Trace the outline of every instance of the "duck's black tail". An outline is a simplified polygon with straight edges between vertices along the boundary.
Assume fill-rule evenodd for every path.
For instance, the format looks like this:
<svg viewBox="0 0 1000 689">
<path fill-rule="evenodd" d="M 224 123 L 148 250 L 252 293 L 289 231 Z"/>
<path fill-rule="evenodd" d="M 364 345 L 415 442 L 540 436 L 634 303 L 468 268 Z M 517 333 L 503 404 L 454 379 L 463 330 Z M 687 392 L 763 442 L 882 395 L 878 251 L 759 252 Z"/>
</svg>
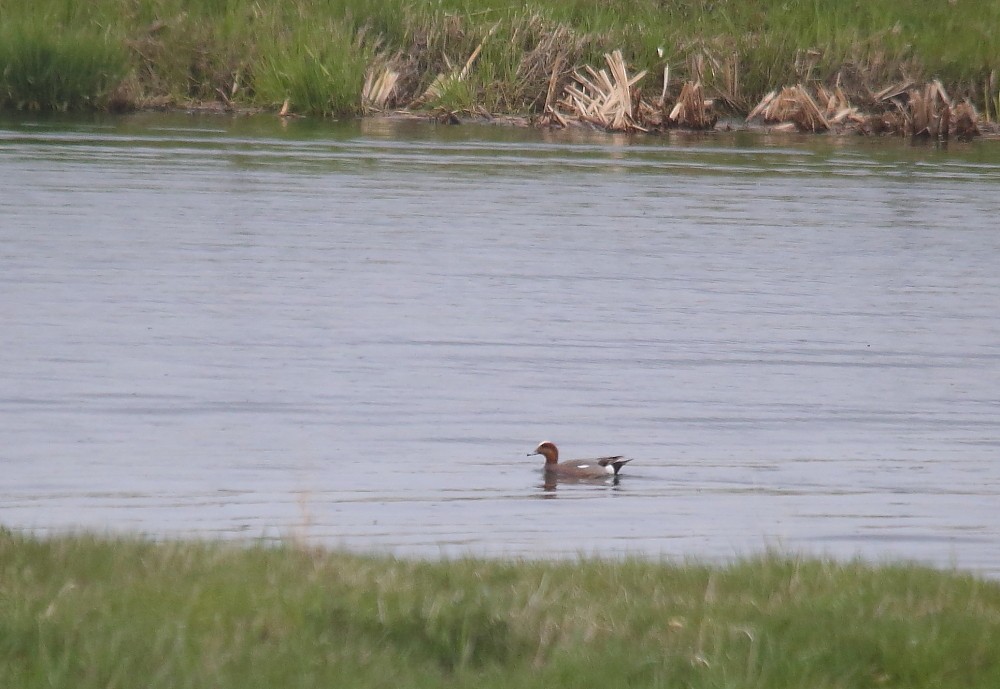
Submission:
<svg viewBox="0 0 1000 689">
<path fill-rule="evenodd" d="M 611 457 L 602 458 L 599 462 L 600 465 L 605 467 L 609 465 L 613 468 L 615 477 L 617 476 L 622 466 L 631 461 L 631 458 L 626 458 L 622 456 L 615 456 Z"/>
</svg>

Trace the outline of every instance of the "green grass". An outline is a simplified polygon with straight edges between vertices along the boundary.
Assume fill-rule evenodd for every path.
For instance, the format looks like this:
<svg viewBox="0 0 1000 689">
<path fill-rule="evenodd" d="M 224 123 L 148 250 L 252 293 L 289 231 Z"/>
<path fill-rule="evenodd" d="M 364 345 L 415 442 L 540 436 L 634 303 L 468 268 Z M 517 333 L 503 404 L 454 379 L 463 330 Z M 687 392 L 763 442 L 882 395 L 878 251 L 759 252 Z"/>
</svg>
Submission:
<svg viewBox="0 0 1000 689">
<path fill-rule="evenodd" d="M 265 103 L 278 103 L 287 97 L 290 102 L 311 112 L 325 115 L 352 112 L 360 103 L 364 72 L 370 59 L 370 50 L 341 24 L 328 22 L 310 26 L 294 34 L 283 32 L 268 35 L 266 43 L 260 50 L 261 56 L 253 70 L 255 98 Z"/>
<path fill-rule="evenodd" d="M 771 88 L 803 80 L 836 81 L 860 94 L 907 76 L 921 79 L 940 78 L 953 95 L 968 96 L 984 108 L 990 75 L 1000 68 L 1000 3 L 928 0 L 802 0 L 532 0 L 515 3 L 503 0 L 0 0 L 0 60 L 3 107 L 65 108 L 102 107 L 117 99 L 136 105 L 231 99 L 235 105 L 277 107 L 288 97 L 297 112 L 350 113 L 360 111 L 360 92 L 368 66 L 388 61 L 402 72 L 398 102 L 407 103 L 422 94 L 438 75 L 461 67 L 481 42 L 484 48 L 465 81 L 448 91 L 439 105 L 450 107 L 472 102 L 495 112 L 538 112 L 542 107 L 550 73 L 558 57 L 566 74 L 584 64 L 602 65 L 602 53 L 620 48 L 635 69 L 649 69 L 645 90 L 656 93 L 665 62 L 676 79 L 698 78 L 738 109 L 746 110 Z"/>
<path fill-rule="evenodd" d="M 468 560 L 430 562 L 355 555 L 302 548 L 69 537 L 36 540 L 0 530 L 0 687 L 36 688 L 183 687 L 541 687 L 838 688 L 867 687 L 995 689 L 1000 683 L 1000 585 L 965 575 L 903 565 L 875 566 L 767 556 L 724 566 L 658 564 L 640 560 L 551 562 Z"/>
<path fill-rule="evenodd" d="M 105 107 L 112 93 L 122 81 L 127 71 L 128 55 L 121 42 L 94 27 L 68 27 L 56 36 L 48 30 L 44 16 L 0 22 L 0 107 L 22 110 L 41 110 L 74 111 Z"/>
</svg>

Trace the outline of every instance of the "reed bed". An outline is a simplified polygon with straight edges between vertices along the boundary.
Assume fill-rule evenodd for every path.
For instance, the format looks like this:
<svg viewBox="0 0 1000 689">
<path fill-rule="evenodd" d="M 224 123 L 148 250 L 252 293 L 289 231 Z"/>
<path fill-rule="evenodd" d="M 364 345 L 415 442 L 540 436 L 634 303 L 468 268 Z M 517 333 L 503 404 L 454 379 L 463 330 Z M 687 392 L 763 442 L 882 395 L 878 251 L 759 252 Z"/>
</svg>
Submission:
<svg viewBox="0 0 1000 689">
<path fill-rule="evenodd" d="M 635 559 L 538 562 L 465 559 L 432 562 L 346 554 L 294 546 L 166 542 L 80 536 L 34 539 L 0 529 L 0 686 L 20 688 L 195 687 L 498 687 L 787 687 L 994 688 L 1000 685 L 1000 585 L 968 575 L 903 564 L 876 566 L 769 555 L 721 566 L 658 563 Z"/>
<path fill-rule="evenodd" d="M 859 105 L 887 86 L 906 81 L 929 83 L 936 78 L 956 101 L 968 100 L 988 117 L 996 117 L 1000 4 L 898 0 L 872 3 L 699 0 L 666 3 L 659 0 L 540 0 L 514 4 L 499 0 L 108 0 L 3 0 L 0 39 L 0 107 L 23 109 L 63 109 L 147 107 L 213 103 L 221 107 L 279 109 L 287 100 L 289 112 L 304 114 L 349 114 L 401 107 L 540 116 L 548 112 L 587 67 L 604 68 L 605 55 L 619 50 L 631 74 L 649 73 L 637 89 L 651 102 L 657 94 L 676 103 L 687 84 L 697 85 L 718 111 L 744 115 L 769 92 L 786 84 L 838 85 Z M 392 74 L 393 85 L 374 100 L 362 91 L 381 74 Z"/>
</svg>

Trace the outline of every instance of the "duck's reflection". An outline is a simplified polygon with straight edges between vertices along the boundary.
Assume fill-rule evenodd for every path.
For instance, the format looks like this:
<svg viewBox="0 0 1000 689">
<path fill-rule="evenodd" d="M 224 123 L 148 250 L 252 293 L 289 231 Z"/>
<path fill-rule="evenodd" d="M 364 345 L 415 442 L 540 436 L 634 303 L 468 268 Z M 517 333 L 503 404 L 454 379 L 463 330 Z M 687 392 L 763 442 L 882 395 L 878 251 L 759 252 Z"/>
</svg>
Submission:
<svg viewBox="0 0 1000 689">
<path fill-rule="evenodd" d="M 548 498 L 552 498 L 556 497 L 556 492 L 559 485 L 585 485 L 609 487 L 618 491 L 619 487 L 620 479 L 617 475 L 605 478 L 584 478 L 560 475 L 554 472 L 545 471 L 543 479 L 543 483 L 539 485 L 543 491 L 542 497 Z"/>
</svg>

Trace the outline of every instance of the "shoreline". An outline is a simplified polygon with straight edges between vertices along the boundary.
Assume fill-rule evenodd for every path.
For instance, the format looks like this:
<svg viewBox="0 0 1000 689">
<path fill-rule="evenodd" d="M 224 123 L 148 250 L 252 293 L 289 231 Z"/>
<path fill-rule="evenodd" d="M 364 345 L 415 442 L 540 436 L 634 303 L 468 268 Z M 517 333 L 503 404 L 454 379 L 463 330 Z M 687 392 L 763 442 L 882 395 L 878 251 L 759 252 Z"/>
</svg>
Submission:
<svg viewBox="0 0 1000 689">
<path fill-rule="evenodd" d="M 834 0 L 790 4 L 781 0 L 664 2 L 649 0 L 613 5 L 604 0 L 534 0 L 514 7 L 500 0 L 483 0 L 471 8 L 466 0 L 386 0 L 375 5 L 364 0 L 238 0 L 209 4 L 186 0 L 98 0 L 68 5 L 60 0 L 10 0 L 0 30 L 0 109 L 19 111 L 126 111 L 217 100 L 220 106 L 321 116 L 342 116 L 396 110 L 441 112 L 453 120 L 484 117 L 565 126 L 572 117 L 614 130 L 713 129 L 719 117 L 743 117 L 758 110 L 772 132 L 781 124 L 807 132 L 852 127 L 874 134 L 894 130 L 947 139 L 949 127 L 963 119 L 982 125 L 1000 119 L 1000 64 L 993 46 L 1000 42 L 1000 6 L 972 3 L 915 4 L 901 0 L 859 5 L 847 11 Z M 974 132 L 960 126 L 959 137 Z"/>
<path fill-rule="evenodd" d="M 640 137 L 657 138 L 673 133 L 714 135 L 725 133 L 744 132 L 774 135 L 850 137 L 866 138 L 871 136 L 847 127 L 835 127 L 823 132 L 802 131 L 786 125 L 751 122 L 736 117 L 722 118 L 711 128 L 697 129 L 682 126 L 653 132 L 620 132 L 607 129 L 593 123 L 569 118 L 564 126 L 540 123 L 537 116 L 513 114 L 496 114 L 466 111 L 460 112 L 416 110 L 402 108 L 349 115 L 341 119 L 398 121 L 451 126 L 482 125 L 551 131 L 568 130 L 584 130 L 598 133 L 617 134 L 625 133 Z M 221 102 L 192 102 L 183 104 L 157 104 L 109 114 L 125 115 L 139 113 L 173 113 L 225 117 L 272 117 L 279 120 L 314 119 L 320 121 L 334 121 L 329 118 L 294 113 L 281 115 L 276 108 L 235 106 Z M 985 140 L 1000 140 L 1000 123 L 979 121 L 978 126 L 979 132 L 974 138 Z M 900 133 L 885 132 L 873 136 L 881 138 L 933 142 L 947 142 L 949 138 L 934 138 L 927 136 L 907 136 Z M 968 137 L 952 136 L 957 141 L 969 141 Z"/>
</svg>

